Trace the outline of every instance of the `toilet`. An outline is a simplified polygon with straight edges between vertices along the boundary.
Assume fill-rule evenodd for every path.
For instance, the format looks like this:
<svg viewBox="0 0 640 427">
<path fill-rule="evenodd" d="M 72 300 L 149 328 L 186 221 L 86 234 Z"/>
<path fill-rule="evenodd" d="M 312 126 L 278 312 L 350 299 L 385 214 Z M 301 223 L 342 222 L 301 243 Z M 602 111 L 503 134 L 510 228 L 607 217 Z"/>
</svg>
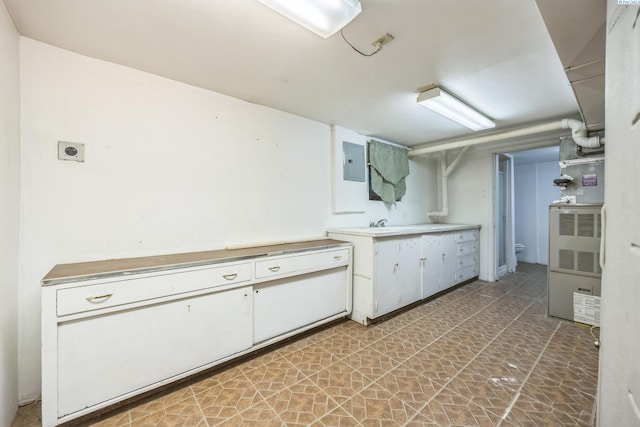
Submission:
<svg viewBox="0 0 640 427">
<path fill-rule="evenodd" d="M 516 256 L 525 250 L 525 245 L 521 243 L 515 243 L 514 247 L 515 249 Z"/>
</svg>

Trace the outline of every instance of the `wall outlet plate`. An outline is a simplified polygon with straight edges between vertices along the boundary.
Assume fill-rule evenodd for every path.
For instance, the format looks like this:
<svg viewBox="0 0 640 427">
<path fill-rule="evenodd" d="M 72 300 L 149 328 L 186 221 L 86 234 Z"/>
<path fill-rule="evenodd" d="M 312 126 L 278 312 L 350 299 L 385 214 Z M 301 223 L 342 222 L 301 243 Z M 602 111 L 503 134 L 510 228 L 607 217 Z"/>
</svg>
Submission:
<svg viewBox="0 0 640 427">
<path fill-rule="evenodd" d="M 58 159 L 61 160 L 84 162 L 85 158 L 84 148 L 84 144 L 80 143 L 74 143 L 70 142 L 58 141 Z"/>
</svg>

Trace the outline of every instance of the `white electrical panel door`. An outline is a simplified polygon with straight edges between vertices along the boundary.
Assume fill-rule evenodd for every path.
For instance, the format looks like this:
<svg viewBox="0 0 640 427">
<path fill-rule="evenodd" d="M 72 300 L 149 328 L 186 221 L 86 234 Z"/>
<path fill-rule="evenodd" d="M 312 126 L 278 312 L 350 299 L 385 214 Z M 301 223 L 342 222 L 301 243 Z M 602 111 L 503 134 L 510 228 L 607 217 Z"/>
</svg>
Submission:
<svg viewBox="0 0 640 427">
<path fill-rule="evenodd" d="M 98 316 L 59 324 L 58 333 L 58 416 L 61 417 L 131 392 L 214 361 L 252 346 L 252 299 L 250 286 L 232 290 Z"/>
</svg>

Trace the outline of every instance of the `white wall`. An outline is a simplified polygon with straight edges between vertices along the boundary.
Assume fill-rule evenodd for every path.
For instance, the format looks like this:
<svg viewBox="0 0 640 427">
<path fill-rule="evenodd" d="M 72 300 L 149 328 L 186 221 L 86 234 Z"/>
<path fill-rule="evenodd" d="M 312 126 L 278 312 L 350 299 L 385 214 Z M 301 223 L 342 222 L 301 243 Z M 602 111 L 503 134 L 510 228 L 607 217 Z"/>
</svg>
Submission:
<svg viewBox="0 0 640 427">
<path fill-rule="evenodd" d="M 18 405 L 18 271 L 20 195 L 20 144 L 19 125 L 20 121 L 19 76 L 19 39 L 18 34 L 3 2 L 0 2 L 0 117 L 0 273 L 0 338 L 0 426 L 10 426 Z"/>
<path fill-rule="evenodd" d="M 555 162 L 548 162 L 524 164 L 515 164 L 514 169 L 515 204 L 515 239 L 517 243 L 523 243 L 526 249 L 518 255 L 518 260 L 522 262 L 547 265 L 548 261 L 548 206 L 555 200 L 559 200 L 561 196 L 559 187 L 553 185 L 553 180 L 560 175 L 559 163 Z"/>
<path fill-rule="evenodd" d="M 495 280 L 495 260 L 493 238 L 493 201 L 494 169 L 494 154 L 489 151 L 473 151 L 464 156 L 449 178 L 449 217 L 441 222 L 457 223 L 480 224 L 480 268 L 479 277 L 483 280 Z"/>
<path fill-rule="evenodd" d="M 40 279 L 57 263 L 212 249 L 236 245 L 324 236 L 326 227 L 367 225 L 371 219 L 385 217 L 392 223 L 425 222 L 429 203 L 435 200 L 428 180 L 434 178 L 430 160 L 411 161 L 405 200 L 389 208 L 380 202 L 367 202 L 364 214 L 332 215 L 331 187 L 331 126 L 106 62 L 92 59 L 21 37 L 22 119 L 22 159 L 23 221 L 21 273 L 20 395 L 22 399 L 38 396 L 40 386 Z M 59 140 L 86 143 L 86 163 L 57 161 L 57 144 Z"/>
<path fill-rule="evenodd" d="M 637 182 L 640 171 L 640 125 L 637 121 L 637 115 L 640 111 L 640 26 L 638 22 L 639 6 L 619 6 L 616 0 L 608 0 L 607 6 L 606 86 L 605 115 L 606 139 L 612 143 L 606 143 L 605 194 L 606 216 L 605 260 L 602 282 L 601 340 L 599 375 L 598 406 L 598 425 L 603 427 L 612 426 L 640 426 L 640 310 L 640 228 L 638 222 L 640 207 L 640 187 Z"/>
</svg>

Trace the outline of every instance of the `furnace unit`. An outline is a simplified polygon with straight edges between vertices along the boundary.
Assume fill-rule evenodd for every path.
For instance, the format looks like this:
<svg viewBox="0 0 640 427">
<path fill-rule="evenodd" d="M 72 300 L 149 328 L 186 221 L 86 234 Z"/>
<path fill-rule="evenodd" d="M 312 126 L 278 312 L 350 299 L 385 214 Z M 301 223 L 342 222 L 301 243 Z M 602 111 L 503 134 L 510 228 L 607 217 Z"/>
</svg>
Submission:
<svg viewBox="0 0 640 427">
<path fill-rule="evenodd" d="M 601 204 L 569 204 L 563 203 L 550 205 L 549 218 L 549 253 L 548 276 L 548 315 L 574 321 L 574 292 L 587 295 L 600 296 L 601 288 L 601 270 L 599 261 L 600 253 L 601 227 Z"/>
</svg>

